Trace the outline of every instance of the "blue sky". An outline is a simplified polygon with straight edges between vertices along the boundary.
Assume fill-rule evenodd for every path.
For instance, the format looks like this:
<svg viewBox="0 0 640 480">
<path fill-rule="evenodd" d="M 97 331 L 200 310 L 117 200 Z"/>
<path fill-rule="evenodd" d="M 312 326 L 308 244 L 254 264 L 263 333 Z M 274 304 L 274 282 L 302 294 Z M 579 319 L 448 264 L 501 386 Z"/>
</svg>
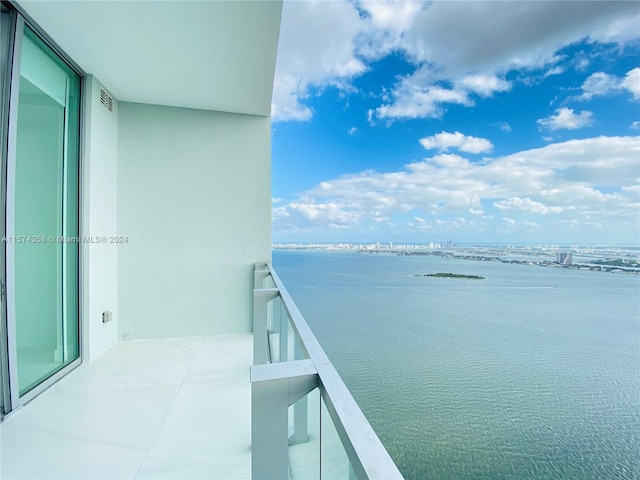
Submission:
<svg viewBox="0 0 640 480">
<path fill-rule="evenodd" d="M 277 242 L 425 242 L 449 240 L 465 243 L 640 244 L 640 2 L 583 1 L 439 1 L 435 2 L 339 1 L 284 1 L 272 110 L 273 240 Z"/>
</svg>

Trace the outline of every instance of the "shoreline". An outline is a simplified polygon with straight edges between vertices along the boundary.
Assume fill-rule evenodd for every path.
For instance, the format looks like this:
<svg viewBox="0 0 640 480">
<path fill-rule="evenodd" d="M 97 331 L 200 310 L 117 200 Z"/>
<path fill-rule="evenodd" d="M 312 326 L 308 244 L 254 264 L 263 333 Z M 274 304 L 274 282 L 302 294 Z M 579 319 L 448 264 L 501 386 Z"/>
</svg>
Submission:
<svg viewBox="0 0 640 480">
<path fill-rule="evenodd" d="M 302 247 L 273 247 L 274 250 L 290 250 L 303 251 L 308 250 L 334 252 L 356 252 L 360 254 L 410 256 L 438 256 L 444 258 L 474 261 L 497 262 L 508 264 L 533 266 L 613 273 L 640 274 L 640 258 L 628 252 L 614 251 L 609 249 L 598 252 L 591 249 L 573 252 L 574 263 L 568 264 L 562 264 L 555 261 L 557 249 L 552 250 L 535 248 L 491 247 L 459 247 L 444 249 L 421 248 L 409 249 L 404 248 L 348 246 L 341 245 L 322 248 L 318 246 Z M 532 257 L 534 258 L 511 258 L 515 257 Z M 539 259 L 546 256 L 549 260 Z"/>
</svg>

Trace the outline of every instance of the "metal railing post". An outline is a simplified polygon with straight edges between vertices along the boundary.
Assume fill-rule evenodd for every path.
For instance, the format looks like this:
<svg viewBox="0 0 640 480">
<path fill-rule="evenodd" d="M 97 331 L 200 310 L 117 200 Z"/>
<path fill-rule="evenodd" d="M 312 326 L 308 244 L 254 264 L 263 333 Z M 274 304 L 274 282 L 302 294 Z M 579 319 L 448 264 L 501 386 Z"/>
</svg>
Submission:
<svg viewBox="0 0 640 480">
<path fill-rule="evenodd" d="M 254 289 L 253 331 L 254 335 L 253 344 L 253 365 L 259 365 L 268 363 L 268 350 L 267 313 L 268 302 L 278 296 L 278 288 L 269 288 L 267 289 Z"/>
<path fill-rule="evenodd" d="M 269 272 L 267 271 L 261 270 L 257 270 L 255 271 L 254 272 L 254 288 L 263 288 L 264 286 L 264 279 L 265 279 L 269 276 Z"/>
<path fill-rule="evenodd" d="M 303 398 L 317 386 L 317 376 L 315 368 L 310 360 L 255 366 L 251 367 L 251 434 L 252 456 L 252 480 L 266 480 L 287 479 L 289 466 L 288 455 L 288 407 Z"/>
<path fill-rule="evenodd" d="M 293 405 L 294 411 L 293 419 L 294 431 L 293 435 L 289 438 L 289 443 L 293 445 L 298 444 L 307 443 L 309 438 L 308 433 L 308 397 L 304 397 Z M 303 358 L 303 353 L 298 340 L 294 338 L 293 345 L 293 360 Z"/>
<path fill-rule="evenodd" d="M 280 316 L 278 323 L 279 325 L 279 362 L 295 360 L 295 358 L 288 358 L 289 332 L 289 321 L 285 313 L 284 317 L 282 314 L 282 310 L 283 306 L 281 301 Z"/>
<path fill-rule="evenodd" d="M 271 265 L 267 264 L 256 264 L 253 319 L 254 335 L 254 364 L 251 368 L 252 400 L 252 480 L 288 479 L 289 473 L 288 445 L 308 442 L 308 393 L 317 387 L 349 461 L 348 480 L 361 479 L 403 479 L 402 475 L 377 436 L 322 348 Z M 279 363 L 269 363 L 269 326 L 280 337 Z M 293 405 L 293 430 L 290 437 L 288 408 Z M 276 309 L 269 314 L 269 302 L 279 296 L 280 300 Z M 276 288 L 261 288 L 272 284 Z"/>
<path fill-rule="evenodd" d="M 291 445 L 307 443 L 309 439 L 308 432 L 308 397 L 303 397 L 293 405 L 294 412 L 293 419 L 294 430 L 293 434 L 289 439 L 289 444 Z"/>
<path fill-rule="evenodd" d="M 274 379 L 272 380 L 251 382 L 251 414 L 252 480 L 259 480 L 288 479 L 288 428 L 287 379 Z"/>
</svg>

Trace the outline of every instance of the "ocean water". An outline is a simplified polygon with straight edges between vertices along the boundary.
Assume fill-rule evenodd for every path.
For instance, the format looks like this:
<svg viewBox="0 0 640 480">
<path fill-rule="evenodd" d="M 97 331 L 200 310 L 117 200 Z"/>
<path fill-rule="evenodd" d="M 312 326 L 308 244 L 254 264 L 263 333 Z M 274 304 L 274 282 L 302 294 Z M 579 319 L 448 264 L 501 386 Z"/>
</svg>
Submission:
<svg viewBox="0 0 640 480">
<path fill-rule="evenodd" d="M 406 479 L 553 479 L 600 480 L 640 479 L 640 276 L 420 256 L 369 255 L 348 251 L 273 251 L 273 265 L 307 321 Z M 450 272 L 485 276 L 485 280 L 415 277 L 415 273 Z"/>
</svg>

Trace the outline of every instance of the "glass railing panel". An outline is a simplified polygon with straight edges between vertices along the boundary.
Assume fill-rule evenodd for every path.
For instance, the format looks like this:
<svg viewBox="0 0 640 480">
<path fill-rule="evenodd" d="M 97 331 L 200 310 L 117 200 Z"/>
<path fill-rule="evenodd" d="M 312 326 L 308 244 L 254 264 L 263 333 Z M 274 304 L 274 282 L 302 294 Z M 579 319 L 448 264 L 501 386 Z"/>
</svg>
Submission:
<svg viewBox="0 0 640 480">
<path fill-rule="evenodd" d="M 367 421 L 273 269 L 268 264 L 269 274 L 263 277 L 264 270 L 257 270 L 255 284 L 260 285 L 255 293 L 254 318 L 254 358 L 258 359 L 252 370 L 252 393 L 260 399 L 255 405 L 277 403 L 289 395 L 297 395 L 311 388 L 315 389 L 290 406 L 282 405 L 276 423 L 288 419 L 288 429 L 278 428 L 262 420 L 264 414 L 252 416 L 252 427 L 260 441 L 270 438 L 271 432 L 281 432 L 273 442 L 258 445 L 254 452 L 271 452 L 270 455 L 252 454 L 254 479 L 263 480 L 274 478 L 307 479 L 356 479 L 355 470 L 363 478 L 403 478 Z M 268 345 L 267 365 L 263 366 L 264 357 L 265 325 Z"/>
<path fill-rule="evenodd" d="M 320 423 L 321 427 L 320 452 L 321 463 L 320 467 L 321 473 L 321 478 L 325 479 L 346 480 L 354 480 L 357 478 L 352 468 L 348 457 L 333 421 L 327 409 L 324 399 L 320 398 Z"/>
<path fill-rule="evenodd" d="M 320 480 L 320 394 L 317 388 L 289 407 L 289 470 L 291 480 Z"/>
<path fill-rule="evenodd" d="M 294 329 L 288 312 L 281 297 L 277 297 L 268 303 L 267 321 L 270 355 L 271 363 L 279 363 L 291 361 L 307 359 L 309 358 L 299 338 Z"/>
<path fill-rule="evenodd" d="M 267 303 L 267 328 L 269 355 L 270 363 L 278 363 L 281 361 L 280 354 L 280 337 L 282 320 L 281 322 L 283 305 L 281 297 L 277 297 Z"/>
<path fill-rule="evenodd" d="M 280 334 L 278 346 L 279 351 L 278 356 L 281 362 L 286 362 L 292 360 L 289 355 L 289 351 L 288 346 L 292 339 L 293 332 L 290 323 L 288 315 L 282 301 L 280 296 L 281 305 L 281 309 L 279 313 L 279 328 Z"/>
<path fill-rule="evenodd" d="M 267 266 L 268 265 L 260 266 L 256 265 L 254 272 L 254 289 L 260 289 L 277 288 L 274 280 Z"/>
<path fill-rule="evenodd" d="M 261 288 L 276 288 L 275 282 L 271 276 L 268 276 L 264 279 L 263 279 Z"/>
<path fill-rule="evenodd" d="M 281 357 L 287 360 L 284 361 L 292 361 L 301 360 L 309 358 L 306 354 L 299 337 L 294 329 L 294 328 L 290 317 L 285 307 L 281 319 L 281 331 L 284 332 L 280 345 L 281 349 Z"/>
</svg>

